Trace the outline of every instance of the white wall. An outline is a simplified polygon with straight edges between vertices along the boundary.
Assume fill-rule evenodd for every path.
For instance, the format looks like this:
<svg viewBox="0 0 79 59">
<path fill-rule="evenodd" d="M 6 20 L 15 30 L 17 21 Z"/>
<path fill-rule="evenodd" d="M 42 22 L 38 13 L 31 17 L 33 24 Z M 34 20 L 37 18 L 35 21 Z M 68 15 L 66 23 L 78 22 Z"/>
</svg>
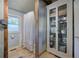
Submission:
<svg viewBox="0 0 79 59">
<path fill-rule="evenodd" d="M 0 58 L 2 58 L 4 54 L 4 30 L 0 30 Z M 5 0 L 0 0 L 0 19 L 4 19 L 4 13 L 3 15 L 4 11 L 3 9 L 4 7 L 3 1 Z M 1 29 L 1 28 L 0 27 L 0 29 Z"/>
<path fill-rule="evenodd" d="M 46 20 L 47 22 L 46 17 L 46 7 L 42 1 L 40 0 L 39 3 L 39 53 L 41 53 L 46 50 Z"/>
<path fill-rule="evenodd" d="M 22 16 L 25 14 L 18 11 L 12 9 L 8 9 L 8 13 L 13 15 Z"/>
<path fill-rule="evenodd" d="M 75 46 L 75 57 L 78 57 L 79 59 L 79 0 L 75 0 L 74 3 L 74 14 L 75 20 L 74 18 L 75 24 L 75 40 L 74 38 L 75 42 L 74 40 Z"/>
<path fill-rule="evenodd" d="M 8 39 L 9 44 L 8 42 L 8 48 L 11 49 L 16 48 L 21 46 L 22 34 L 22 23 L 23 19 L 21 18 L 24 14 L 15 10 L 10 9 L 8 10 L 9 14 L 9 15 L 13 16 L 17 16 L 19 19 L 19 24 L 20 22 L 19 28 L 19 32 L 10 32 L 9 30 L 8 35 L 9 36 Z M 13 34 L 15 36 L 13 40 L 11 37 Z"/>
<path fill-rule="evenodd" d="M 23 34 L 24 32 L 24 36 L 22 37 L 24 37 L 23 42 L 24 49 L 25 48 L 29 50 L 29 51 L 33 51 L 34 47 L 34 43 L 35 35 L 35 25 L 34 12 L 32 11 L 30 12 L 29 12 L 25 14 L 24 15 L 24 20 L 23 24 L 24 22 L 23 27 L 24 27 L 23 30 L 24 28 Z"/>
</svg>

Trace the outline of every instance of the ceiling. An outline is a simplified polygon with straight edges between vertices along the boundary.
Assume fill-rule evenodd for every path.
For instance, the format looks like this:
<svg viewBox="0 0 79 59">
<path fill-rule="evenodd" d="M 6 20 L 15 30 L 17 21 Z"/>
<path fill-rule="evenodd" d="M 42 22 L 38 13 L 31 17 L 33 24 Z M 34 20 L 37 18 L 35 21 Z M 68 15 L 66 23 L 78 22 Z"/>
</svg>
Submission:
<svg viewBox="0 0 79 59">
<path fill-rule="evenodd" d="M 34 10 L 34 0 L 8 0 L 9 9 L 11 9 L 24 13 L 26 13 L 30 11 Z"/>
</svg>

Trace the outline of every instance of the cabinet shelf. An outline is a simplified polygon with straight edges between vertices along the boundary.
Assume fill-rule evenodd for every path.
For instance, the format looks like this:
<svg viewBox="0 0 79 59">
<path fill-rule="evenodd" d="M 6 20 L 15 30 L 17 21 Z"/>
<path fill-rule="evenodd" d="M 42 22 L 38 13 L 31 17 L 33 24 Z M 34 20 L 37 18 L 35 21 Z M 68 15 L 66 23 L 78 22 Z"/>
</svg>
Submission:
<svg viewBox="0 0 79 59">
<path fill-rule="evenodd" d="M 50 24 L 50 27 L 54 27 L 55 29 L 56 25 L 54 25 Z"/>
<path fill-rule="evenodd" d="M 49 18 L 53 18 L 57 16 L 50 15 L 52 16 L 49 16 Z"/>
</svg>

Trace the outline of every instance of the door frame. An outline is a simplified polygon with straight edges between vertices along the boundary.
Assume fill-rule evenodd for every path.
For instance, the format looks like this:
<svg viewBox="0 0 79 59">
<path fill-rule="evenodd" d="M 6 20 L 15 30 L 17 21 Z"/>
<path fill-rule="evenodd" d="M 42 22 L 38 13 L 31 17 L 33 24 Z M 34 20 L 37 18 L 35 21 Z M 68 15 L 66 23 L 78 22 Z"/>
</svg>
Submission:
<svg viewBox="0 0 79 59">
<path fill-rule="evenodd" d="M 8 58 L 8 25 L 6 29 L 4 29 L 4 58 Z M 4 18 L 5 22 L 8 22 L 8 0 L 4 0 Z"/>
<path fill-rule="evenodd" d="M 35 21 L 35 39 L 34 43 L 35 41 L 35 47 L 34 45 L 35 50 L 34 48 L 34 53 L 36 58 L 39 58 L 39 0 L 34 0 L 35 3 L 34 8 Z"/>
</svg>

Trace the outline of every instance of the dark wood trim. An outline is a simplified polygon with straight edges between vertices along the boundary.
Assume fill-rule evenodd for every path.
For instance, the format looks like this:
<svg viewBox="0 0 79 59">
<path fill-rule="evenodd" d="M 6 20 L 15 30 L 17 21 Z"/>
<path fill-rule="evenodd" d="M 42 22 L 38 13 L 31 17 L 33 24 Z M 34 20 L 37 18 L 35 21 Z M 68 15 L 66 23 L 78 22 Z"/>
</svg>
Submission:
<svg viewBox="0 0 79 59">
<path fill-rule="evenodd" d="M 4 29 L 4 58 L 8 58 L 8 28 L 6 29 Z M 4 19 L 7 23 L 8 21 L 8 0 L 4 0 Z"/>
<path fill-rule="evenodd" d="M 45 5 L 48 5 L 55 2 L 56 1 L 58 0 L 41 0 L 43 1 L 47 4 Z"/>
<path fill-rule="evenodd" d="M 34 9 L 35 19 L 35 49 L 34 53 L 36 58 L 40 57 L 39 56 L 39 0 L 34 0 L 35 2 L 35 6 L 34 7 L 35 11 Z"/>
<path fill-rule="evenodd" d="M 74 0 L 72 2 L 72 15 L 73 21 L 72 19 L 73 26 L 72 24 L 73 28 L 72 31 L 73 29 L 73 35 L 72 33 L 73 39 L 73 45 L 72 50 L 73 48 L 72 55 L 73 59 L 75 57 L 74 54 L 74 25 L 75 27 L 74 22 Z"/>
<path fill-rule="evenodd" d="M 42 0 L 48 5 L 52 3 L 52 0 Z"/>
</svg>

